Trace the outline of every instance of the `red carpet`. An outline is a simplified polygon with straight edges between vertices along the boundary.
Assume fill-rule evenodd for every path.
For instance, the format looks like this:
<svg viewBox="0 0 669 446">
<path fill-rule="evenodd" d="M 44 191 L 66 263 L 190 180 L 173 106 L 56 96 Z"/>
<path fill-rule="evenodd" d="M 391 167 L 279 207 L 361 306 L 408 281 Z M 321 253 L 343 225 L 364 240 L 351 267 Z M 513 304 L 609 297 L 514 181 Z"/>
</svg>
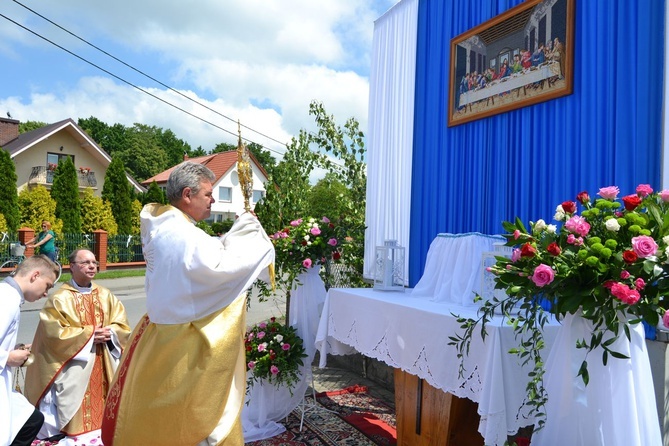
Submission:
<svg viewBox="0 0 669 446">
<path fill-rule="evenodd" d="M 300 433 L 300 410 L 293 411 L 285 424 L 287 431 L 280 435 L 269 439 L 248 443 L 247 446 L 316 446 L 320 445 L 337 446 L 389 446 L 396 445 L 395 415 L 394 408 L 369 394 L 366 387 L 358 386 L 354 386 L 337 391 L 318 393 L 316 397 L 319 406 L 306 412 L 302 431 Z"/>
</svg>

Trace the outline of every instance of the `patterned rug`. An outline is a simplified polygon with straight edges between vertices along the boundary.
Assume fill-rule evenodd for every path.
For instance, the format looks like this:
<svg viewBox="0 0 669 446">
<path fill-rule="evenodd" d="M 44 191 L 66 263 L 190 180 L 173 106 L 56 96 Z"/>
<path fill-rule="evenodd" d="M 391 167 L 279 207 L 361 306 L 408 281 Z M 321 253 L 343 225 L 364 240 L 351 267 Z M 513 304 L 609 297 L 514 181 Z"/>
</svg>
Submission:
<svg viewBox="0 0 669 446">
<path fill-rule="evenodd" d="M 286 423 L 286 432 L 272 438 L 248 443 L 247 446 L 299 446 L 303 445 L 314 446 L 320 445 L 337 446 L 396 446 L 395 415 L 394 409 L 382 401 L 368 394 L 366 387 L 353 386 L 339 391 L 319 393 L 316 398 L 318 404 L 313 404 L 313 398 L 307 398 L 309 403 L 305 413 L 302 431 L 300 431 L 300 409 L 296 409 L 290 414 Z"/>
</svg>

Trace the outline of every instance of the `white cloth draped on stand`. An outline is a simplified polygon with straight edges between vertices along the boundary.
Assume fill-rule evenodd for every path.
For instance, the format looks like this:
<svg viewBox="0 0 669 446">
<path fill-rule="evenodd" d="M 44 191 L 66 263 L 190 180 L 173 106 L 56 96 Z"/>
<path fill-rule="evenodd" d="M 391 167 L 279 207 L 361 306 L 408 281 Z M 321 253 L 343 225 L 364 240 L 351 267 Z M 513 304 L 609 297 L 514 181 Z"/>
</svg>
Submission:
<svg viewBox="0 0 669 446">
<path fill-rule="evenodd" d="M 440 234 L 432 241 L 427 255 L 424 273 L 412 292 L 412 297 L 427 298 L 436 302 L 450 302 L 465 306 L 474 304 L 475 293 L 481 293 L 482 252 L 494 251 L 494 244 L 506 242 L 502 236 L 494 236 L 477 233 L 451 234 Z"/>
<path fill-rule="evenodd" d="M 576 445 L 599 446 L 646 446 L 662 444 L 652 377 L 642 324 L 630 325 L 631 341 L 628 341 L 622 329 L 619 338 L 610 348 L 625 355 L 631 359 L 617 359 L 609 355 L 608 363 L 605 367 L 602 362 L 602 348 L 597 348 L 588 355 L 589 384 L 586 386 L 577 374 L 586 353 L 585 349 L 576 349 L 577 339 L 590 339 L 592 332 L 592 323 L 578 315 L 565 316 L 557 338 L 546 363 L 545 387 L 548 394 L 546 409 L 547 419 L 545 427 L 532 436 L 532 445 L 541 446 Z"/>
<path fill-rule="evenodd" d="M 276 387 L 265 382 L 255 383 L 246 396 L 246 404 L 243 408 L 242 415 L 242 422 L 245 442 L 255 441 L 275 436 L 285 431 L 285 427 L 279 422 L 291 413 L 303 400 L 305 393 L 311 382 L 312 373 L 311 368 L 315 353 L 315 340 L 321 313 L 326 297 L 326 292 L 324 284 L 319 274 L 320 266 L 316 265 L 299 276 L 293 285 L 290 296 L 290 312 L 287 323 L 296 328 L 297 333 L 302 339 L 307 357 L 303 359 L 305 365 L 301 367 L 301 379 L 291 391 L 286 387 Z"/>
</svg>

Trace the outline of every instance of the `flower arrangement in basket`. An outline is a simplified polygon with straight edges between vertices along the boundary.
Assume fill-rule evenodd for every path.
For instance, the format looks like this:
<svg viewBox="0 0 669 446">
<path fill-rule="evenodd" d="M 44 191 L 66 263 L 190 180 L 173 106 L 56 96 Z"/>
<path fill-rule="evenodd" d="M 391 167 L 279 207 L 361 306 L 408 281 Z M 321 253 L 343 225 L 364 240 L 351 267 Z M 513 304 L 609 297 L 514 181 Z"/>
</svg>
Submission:
<svg viewBox="0 0 669 446">
<path fill-rule="evenodd" d="M 290 225 L 270 236 L 275 248 L 277 270 L 284 275 L 287 285 L 291 285 L 298 275 L 310 269 L 329 262 L 338 262 L 342 257 L 342 252 L 351 239 L 345 235 L 345 228 L 324 216 L 320 220 L 310 217 L 301 218 L 291 221 Z"/>
<path fill-rule="evenodd" d="M 284 385 L 291 389 L 300 380 L 299 373 L 299 368 L 304 365 L 303 358 L 307 357 L 302 340 L 298 335 L 294 327 L 277 322 L 273 316 L 269 321 L 262 322 L 253 326 L 245 335 L 246 365 L 250 373 L 247 384 L 247 391 L 258 380 L 264 380 L 278 387 Z"/>
<path fill-rule="evenodd" d="M 484 302 L 479 312 L 479 320 L 458 318 L 464 333 L 450 337 L 449 345 L 456 345 L 460 359 L 467 354 L 473 332 L 480 322 L 481 334 L 485 337 L 485 326 L 500 309 L 512 326 L 519 345 L 510 352 L 520 356 L 524 364 L 531 361 L 534 365 L 527 388 L 530 410 L 542 418 L 547 397 L 543 386 L 544 364 L 541 354 L 544 343 L 542 329 L 551 313 L 559 319 L 568 314 L 578 314 L 592 322 L 594 329 L 591 338 L 578 340 L 576 346 L 590 352 L 601 346 L 603 365 L 610 359 L 627 357 L 609 348 L 623 332 L 630 339 L 629 324 L 644 321 L 651 326 L 656 326 L 662 316 L 665 326 L 669 326 L 669 312 L 665 311 L 669 288 L 669 189 L 655 194 L 649 185 L 643 184 L 636 187 L 636 193 L 618 198 L 619 188 L 615 186 L 601 188 L 594 203 L 586 191 L 577 194 L 576 201 L 565 201 L 556 208 L 554 219 L 561 227 L 541 221 L 531 222 L 529 231 L 520 219 L 503 223 L 507 245 L 514 248 L 511 257 L 496 257 L 495 265 L 487 269 L 495 275 L 496 288 L 505 290 L 507 297 Z M 577 373 L 587 386 L 589 380 L 586 356 Z M 545 420 L 539 419 L 539 429 Z"/>
</svg>

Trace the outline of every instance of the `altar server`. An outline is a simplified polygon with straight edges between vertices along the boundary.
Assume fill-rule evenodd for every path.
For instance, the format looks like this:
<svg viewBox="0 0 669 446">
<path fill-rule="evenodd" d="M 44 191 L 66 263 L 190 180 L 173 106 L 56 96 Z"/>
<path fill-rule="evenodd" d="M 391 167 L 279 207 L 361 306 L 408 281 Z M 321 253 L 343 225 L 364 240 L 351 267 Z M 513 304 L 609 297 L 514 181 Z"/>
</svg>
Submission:
<svg viewBox="0 0 669 446">
<path fill-rule="evenodd" d="M 0 444 L 4 445 L 19 446 L 30 445 L 37 435 L 43 423 L 43 415 L 31 405 L 25 397 L 13 388 L 13 375 L 10 368 L 26 365 L 31 353 L 29 346 L 21 348 L 16 347 L 20 316 L 20 307 L 25 301 L 33 302 L 45 296 L 56 280 L 59 267 L 44 255 L 29 257 L 18 266 L 14 277 L 9 277 L 0 283 Z"/>
</svg>

